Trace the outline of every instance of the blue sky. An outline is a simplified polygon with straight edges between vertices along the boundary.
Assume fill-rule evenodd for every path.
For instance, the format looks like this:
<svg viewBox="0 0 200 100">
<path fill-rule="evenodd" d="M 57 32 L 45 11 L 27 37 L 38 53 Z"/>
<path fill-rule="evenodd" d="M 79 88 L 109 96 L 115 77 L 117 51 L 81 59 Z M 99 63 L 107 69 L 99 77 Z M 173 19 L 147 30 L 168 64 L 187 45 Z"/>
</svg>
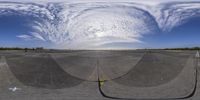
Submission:
<svg viewBox="0 0 200 100">
<path fill-rule="evenodd" d="M 180 2 L 160 3 L 141 2 L 142 5 L 125 3 L 105 3 L 99 4 L 89 2 L 85 2 L 82 4 L 56 3 L 34 3 L 20 2 L 16 3 L 4 2 L 0 2 L 0 47 L 40 47 L 62 49 L 124 49 L 147 48 L 167 48 L 200 46 L 200 15 L 200 3 L 196 2 Z M 179 6 L 182 10 L 177 10 Z M 164 12 L 170 12 L 168 13 L 162 13 Z"/>
<path fill-rule="evenodd" d="M 176 27 L 169 32 L 159 32 L 155 34 L 152 34 L 144 36 L 143 41 L 144 41 L 147 43 L 141 46 L 145 48 L 168 48 L 185 47 L 191 47 L 200 46 L 200 27 L 199 29 L 200 23 L 200 17 L 194 17 L 196 18 L 192 18 L 187 22 L 185 23 L 180 26 Z"/>
<path fill-rule="evenodd" d="M 19 35 L 23 33 L 27 33 L 31 30 L 33 30 L 27 25 L 29 25 L 33 18 L 32 18 L 29 16 L 24 16 L 8 15 L 3 15 L 5 16 L 0 16 L 0 47 L 39 47 L 43 46 L 44 47 L 48 47 L 47 43 L 39 40 L 24 40 L 20 38 L 16 37 Z"/>
</svg>

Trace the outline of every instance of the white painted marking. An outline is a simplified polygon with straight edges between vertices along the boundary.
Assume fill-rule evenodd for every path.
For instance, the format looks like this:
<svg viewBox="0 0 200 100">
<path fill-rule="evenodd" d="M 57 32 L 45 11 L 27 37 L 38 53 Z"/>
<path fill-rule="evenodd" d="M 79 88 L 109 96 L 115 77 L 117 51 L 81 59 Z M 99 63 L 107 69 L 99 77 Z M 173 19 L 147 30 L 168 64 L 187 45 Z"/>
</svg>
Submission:
<svg viewBox="0 0 200 100">
<path fill-rule="evenodd" d="M 195 56 L 197 59 L 197 66 L 200 66 L 199 59 L 197 58 L 200 58 L 200 55 L 198 50 Z"/>
<path fill-rule="evenodd" d="M 3 61 L 3 57 L 0 58 L 0 69 L 1 67 L 2 66 L 4 65 Z"/>
<path fill-rule="evenodd" d="M 18 90 L 22 90 L 19 88 L 15 87 L 13 88 L 9 88 L 9 91 L 10 89 L 13 93 L 14 92 Z"/>
<path fill-rule="evenodd" d="M 0 61 L 0 68 L 6 64 L 5 57 L 3 56 L 1 56 Z"/>
<path fill-rule="evenodd" d="M 198 50 L 195 56 L 198 58 L 200 57 L 199 51 Z"/>
</svg>

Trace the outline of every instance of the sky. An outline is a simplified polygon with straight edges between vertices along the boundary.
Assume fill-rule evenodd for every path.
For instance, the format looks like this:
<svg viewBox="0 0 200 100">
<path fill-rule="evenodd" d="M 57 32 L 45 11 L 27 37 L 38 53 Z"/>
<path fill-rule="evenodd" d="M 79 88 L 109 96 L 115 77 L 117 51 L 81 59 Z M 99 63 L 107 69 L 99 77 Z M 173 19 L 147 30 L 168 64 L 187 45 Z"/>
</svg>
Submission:
<svg viewBox="0 0 200 100">
<path fill-rule="evenodd" d="M 8 0 L 0 1 L 0 47 L 41 47 L 57 49 L 127 49 L 150 48 L 165 48 L 188 47 L 200 46 L 200 7 L 200 1 L 196 0 L 150 0 L 146 1 L 126 0 L 100 0 L 102 1 L 94 0 L 77 0 L 73 1 L 67 0 L 20 0 L 13 2 Z"/>
</svg>

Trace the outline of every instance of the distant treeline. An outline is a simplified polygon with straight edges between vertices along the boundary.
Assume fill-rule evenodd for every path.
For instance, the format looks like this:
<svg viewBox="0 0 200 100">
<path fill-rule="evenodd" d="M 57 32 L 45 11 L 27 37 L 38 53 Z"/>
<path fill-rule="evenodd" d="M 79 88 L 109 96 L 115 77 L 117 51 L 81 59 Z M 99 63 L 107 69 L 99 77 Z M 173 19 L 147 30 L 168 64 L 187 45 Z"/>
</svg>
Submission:
<svg viewBox="0 0 200 100">
<path fill-rule="evenodd" d="M 31 48 L 27 48 L 13 47 L 0 47 L 0 50 L 43 50 L 45 48 L 41 47 Z"/>
<path fill-rule="evenodd" d="M 147 49 L 149 48 L 141 49 L 137 49 L 140 50 L 200 50 L 200 47 L 186 47 L 184 48 L 151 48 Z"/>
<path fill-rule="evenodd" d="M 190 47 L 187 47 L 183 48 L 166 48 L 163 50 L 200 50 L 200 47 L 192 47 L 188 48 Z"/>
<path fill-rule="evenodd" d="M 0 47 L 0 50 L 52 50 L 53 51 L 57 49 L 45 49 L 42 47 L 31 48 L 27 48 L 13 47 Z M 144 49 L 140 49 L 143 50 L 200 50 L 200 47 L 187 47 L 183 48 L 165 48 L 161 49 L 163 48 L 157 49 L 146 49 L 148 48 Z M 72 51 L 74 50 L 70 50 L 68 51 Z M 139 48 L 138 50 L 140 50 Z"/>
</svg>

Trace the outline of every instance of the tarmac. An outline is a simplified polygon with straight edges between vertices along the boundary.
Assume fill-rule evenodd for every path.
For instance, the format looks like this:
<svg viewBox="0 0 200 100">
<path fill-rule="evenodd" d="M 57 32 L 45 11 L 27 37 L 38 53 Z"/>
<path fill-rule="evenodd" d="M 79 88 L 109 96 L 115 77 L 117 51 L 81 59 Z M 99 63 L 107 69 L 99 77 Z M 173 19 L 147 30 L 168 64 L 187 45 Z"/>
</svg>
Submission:
<svg viewBox="0 0 200 100">
<path fill-rule="evenodd" d="M 22 51 L 0 51 L 0 100 L 116 100 L 180 100 L 200 100 L 200 61 L 196 51 L 154 50 L 133 50 L 111 51 L 85 50 L 83 51 L 68 51 L 64 52 L 56 51 L 51 52 L 47 51 L 40 52 L 30 51 L 26 52 Z"/>
</svg>

